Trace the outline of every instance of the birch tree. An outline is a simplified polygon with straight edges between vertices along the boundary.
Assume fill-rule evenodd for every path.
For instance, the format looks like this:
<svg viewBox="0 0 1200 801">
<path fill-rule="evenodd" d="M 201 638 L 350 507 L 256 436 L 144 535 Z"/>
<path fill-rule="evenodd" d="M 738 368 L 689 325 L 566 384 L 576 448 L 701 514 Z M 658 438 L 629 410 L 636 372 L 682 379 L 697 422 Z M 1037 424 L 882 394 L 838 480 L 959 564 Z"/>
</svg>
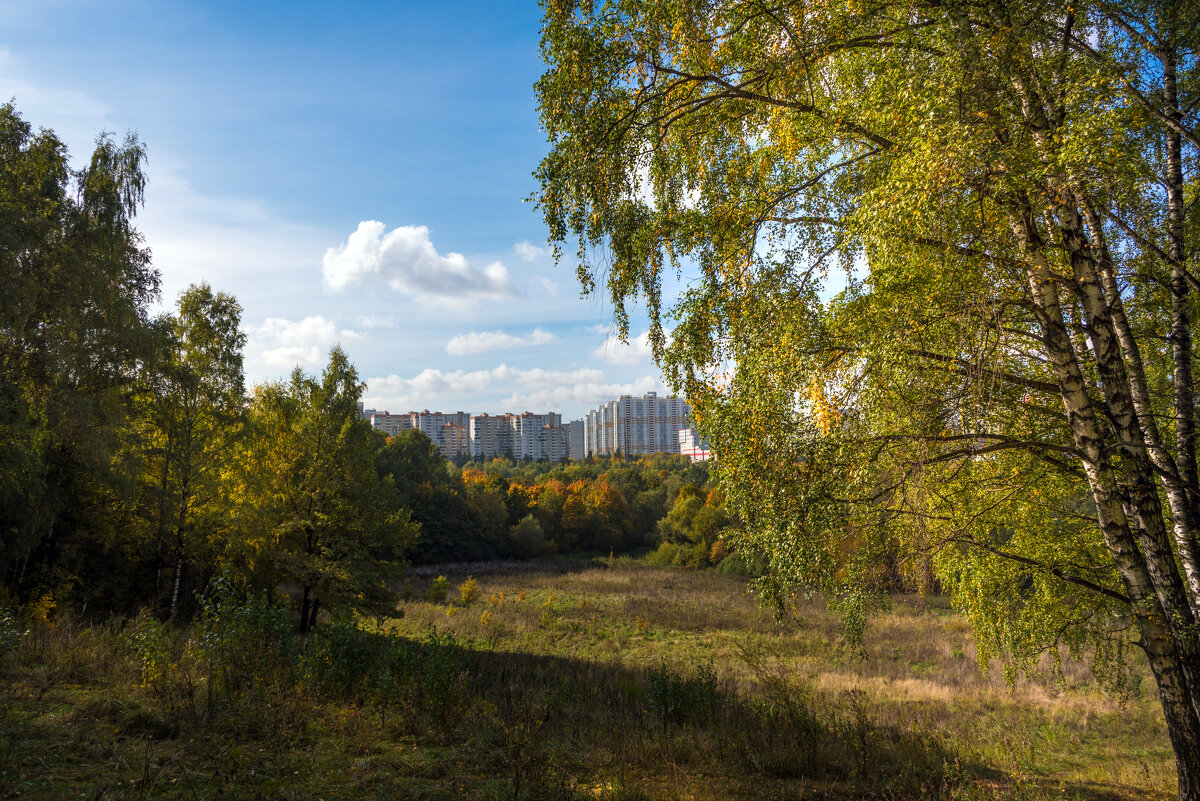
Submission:
<svg viewBox="0 0 1200 801">
<path fill-rule="evenodd" d="M 1092 649 L 1118 680 L 1128 644 L 1143 649 L 1154 674 L 1178 767 L 1180 799 L 1200 799 L 1200 485 L 1197 480 L 1193 332 L 1197 310 L 1197 185 L 1200 6 L 1169 2 L 1107 3 L 770 2 L 619 0 L 601 5 L 549 0 L 542 31 L 547 70 L 537 87 L 550 149 L 539 170 L 541 206 L 559 257 L 575 256 L 585 291 L 606 292 L 627 329 L 626 303 L 645 301 L 653 322 L 651 344 L 670 377 L 687 394 L 715 451 L 731 507 L 746 521 L 742 545 L 769 560 L 763 589 L 779 597 L 818 586 L 831 592 L 854 625 L 880 598 L 869 592 L 882 553 L 898 553 L 903 565 L 932 571 L 975 623 L 983 659 L 998 653 L 1025 667 L 1045 648 Z M 667 299 L 660 288 L 673 270 L 688 278 L 681 296 Z"/>
</svg>

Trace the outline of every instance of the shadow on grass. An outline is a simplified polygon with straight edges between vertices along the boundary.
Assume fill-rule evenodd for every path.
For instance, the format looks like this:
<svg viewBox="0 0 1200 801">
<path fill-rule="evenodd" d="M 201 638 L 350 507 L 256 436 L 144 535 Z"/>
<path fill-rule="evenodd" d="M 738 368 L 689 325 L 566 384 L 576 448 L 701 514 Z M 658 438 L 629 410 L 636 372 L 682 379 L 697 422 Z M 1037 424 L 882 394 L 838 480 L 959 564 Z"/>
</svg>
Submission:
<svg viewBox="0 0 1200 801">
<path fill-rule="evenodd" d="M 963 761 L 934 731 L 878 723 L 866 695 L 858 690 L 823 699 L 801 680 L 748 663 L 758 680 L 753 690 L 742 693 L 705 663 L 682 669 L 662 664 L 633 668 L 564 657 L 501 652 L 431 630 L 422 640 L 372 632 L 344 621 L 277 647 L 248 640 L 239 652 L 238 675 L 178 644 L 167 654 L 171 666 L 146 682 L 129 675 L 126 642 L 116 633 L 108 639 L 108 670 L 37 688 L 30 677 L 45 676 L 46 664 L 28 664 L 6 677 L 7 708 L 0 713 L 0 796 L 58 798 L 81 789 L 90 798 L 405 798 L 625 799 L 757 797 L 962 799 L 1007 797 L 1017 788 L 1027 797 L 1120 798 L 1109 788 L 1030 784 L 1015 788 L 1005 776 Z M 31 663 L 48 655 L 28 653 Z"/>
</svg>

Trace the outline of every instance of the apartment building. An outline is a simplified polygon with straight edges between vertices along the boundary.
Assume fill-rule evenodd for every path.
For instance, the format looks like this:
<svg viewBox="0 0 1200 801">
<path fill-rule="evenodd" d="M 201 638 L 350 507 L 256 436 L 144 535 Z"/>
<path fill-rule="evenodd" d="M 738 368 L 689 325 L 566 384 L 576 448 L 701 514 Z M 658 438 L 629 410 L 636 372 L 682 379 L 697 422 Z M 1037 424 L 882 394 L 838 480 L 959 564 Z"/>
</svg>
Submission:
<svg viewBox="0 0 1200 801">
<path fill-rule="evenodd" d="M 584 446 L 585 437 L 584 433 L 585 429 L 585 420 L 572 421 L 566 426 L 568 430 L 568 457 L 572 459 L 581 459 L 585 457 L 587 453 Z"/>
<path fill-rule="evenodd" d="M 424 433 L 440 448 L 447 459 L 454 459 L 462 455 L 470 455 L 469 440 L 470 414 L 461 411 L 452 413 L 434 412 L 427 410 L 394 414 L 384 411 L 363 408 L 363 404 L 359 402 L 359 415 L 369 420 L 372 426 L 390 437 L 410 429 L 418 429 Z"/>
<path fill-rule="evenodd" d="M 562 425 L 561 414 L 550 412 L 543 415 L 527 411 L 520 414 L 509 413 L 501 415 L 484 414 L 472 416 L 469 424 L 470 438 L 469 448 L 472 458 L 482 460 L 504 456 L 515 460 L 528 459 L 539 460 L 544 459 L 557 460 L 566 456 L 568 447 L 568 433 Z"/>
<path fill-rule="evenodd" d="M 577 453 L 582 457 L 583 421 L 575 421 L 578 443 L 573 452 L 571 428 L 563 425 L 561 414 L 553 412 L 542 414 L 532 412 L 472 415 L 462 411 L 451 413 L 425 411 L 394 414 L 385 411 L 364 408 L 359 402 L 359 413 L 375 428 L 390 436 L 412 429 L 421 430 L 441 449 L 446 458 L 452 460 L 462 457 L 484 460 L 502 456 L 515 460 L 525 459 L 558 461 Z"/>
<path fill-rule="evenodd" d="M 681 428 L 678 432 L 679 450 L 680 454 L 689 458 L 692 462 L 707 461 L 711 456 L 708 442 L 702 439 L 694 429 L 688 428 Z"/>
<path fill-rule="evenodd" d="M 662 452 L 680 453 L 679 429 L 690 427 L 691 411 L 685 400 L 674 396 L 659 398 L 654 391 L 639 397 L 626 395 L 588 412 L 584 422 L 584 435 L 583 450 L 585 454 L 608 455 L 618 452 L 630 455 L 642 455 Z"/>
</svg>

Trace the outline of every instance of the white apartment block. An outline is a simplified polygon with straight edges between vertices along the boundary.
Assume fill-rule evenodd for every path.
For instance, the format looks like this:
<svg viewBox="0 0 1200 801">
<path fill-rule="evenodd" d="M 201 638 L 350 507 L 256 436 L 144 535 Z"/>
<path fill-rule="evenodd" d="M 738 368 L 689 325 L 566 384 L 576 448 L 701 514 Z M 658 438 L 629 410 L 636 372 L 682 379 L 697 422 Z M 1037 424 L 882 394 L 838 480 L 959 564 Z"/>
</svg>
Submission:
<svg viewBox="0 0 1200 801">
<path fill-rule="evenodd" d="M 674 396 L 659 398 L 654 391 L 641 397 L 623 396 L 614 401 L 610 401 L 587 413 L 584 423 L 583 454 L 608 455 L 618 452 L 628 455 L 643 455 L 663 452 L 680 454 L 679 429 L 690 427 L 691 411 L 685 400 Z"/>
<path fill-rule="evenodd" d="M 518 414 L 495 415 L 483 414 L 470 417 L 470 439 L 469 448 L 472 458 L 482 460 L 504 456 L 515 460 L 528 459 L 536 460 L 547 459 L 553 461 L 566 457 L 568 447 L 568 434 L 558 413 L 537 414 L 528 411 Z"/>
<path fill-rule="evenodd" d="M 453 459 L 460 455 L 470 454 L 468 430 L 471 415 L 461 411 L 453 413 L 433 412 L 426 410 L 419 412 L 412 411 L 400 414 L 392 414 L 386 411 L 363 408 L 363 404 L 359 402 L 359 412 L 362 417 L 369 420 L 374 428 L 381 431 L 390 437 L 410 429 L 417 429 L 423 432 L 440 448 L 447 459 Z"/>
<path fill-rule="evenodd" d="M 358 412 L 376 428 L 390 437 L 409 429 L 420 429 L 439 447 L 446 458 L 452 460 L 460 456 L 481 460 L 503 456 L 516 460 L 528 459 L 557 461 L 570 457 L 572 450 L 570 429 L 562 424 L 561 414 L 550 412 L 542 415 L 527 411 L 520 414 L 473 415 L 463 412 L 448 413 L 424 411 L 399 414 L 364 408 L 360 402 Z M 581 443 L 583 422 L 576 421 Z"/>
<path fill-rule="evenodd" d="M 678 432 L 679 450 L 680 454 L 689 458 L 692 462 L 705 461 L 712 457 L 708 442 L 702 439 L 694 429 L 688 428 L 681 428 Z"/>
</svg>

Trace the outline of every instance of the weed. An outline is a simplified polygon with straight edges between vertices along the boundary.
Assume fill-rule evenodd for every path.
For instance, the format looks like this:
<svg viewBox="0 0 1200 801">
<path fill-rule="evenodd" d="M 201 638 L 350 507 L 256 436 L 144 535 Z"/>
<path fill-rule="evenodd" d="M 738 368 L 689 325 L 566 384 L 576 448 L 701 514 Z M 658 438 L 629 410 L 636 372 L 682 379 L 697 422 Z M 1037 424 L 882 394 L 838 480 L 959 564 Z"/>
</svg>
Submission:
<svg viewBox="0 0 1200 801">
<path fill-rule="evenodd" d="M 459 593 L 464 606 L 470 606 L 476 598 L 478 593 L 478 583 L 472 576 L 468 576 L 466 580 L 459 586 Z"/>
</svg>

